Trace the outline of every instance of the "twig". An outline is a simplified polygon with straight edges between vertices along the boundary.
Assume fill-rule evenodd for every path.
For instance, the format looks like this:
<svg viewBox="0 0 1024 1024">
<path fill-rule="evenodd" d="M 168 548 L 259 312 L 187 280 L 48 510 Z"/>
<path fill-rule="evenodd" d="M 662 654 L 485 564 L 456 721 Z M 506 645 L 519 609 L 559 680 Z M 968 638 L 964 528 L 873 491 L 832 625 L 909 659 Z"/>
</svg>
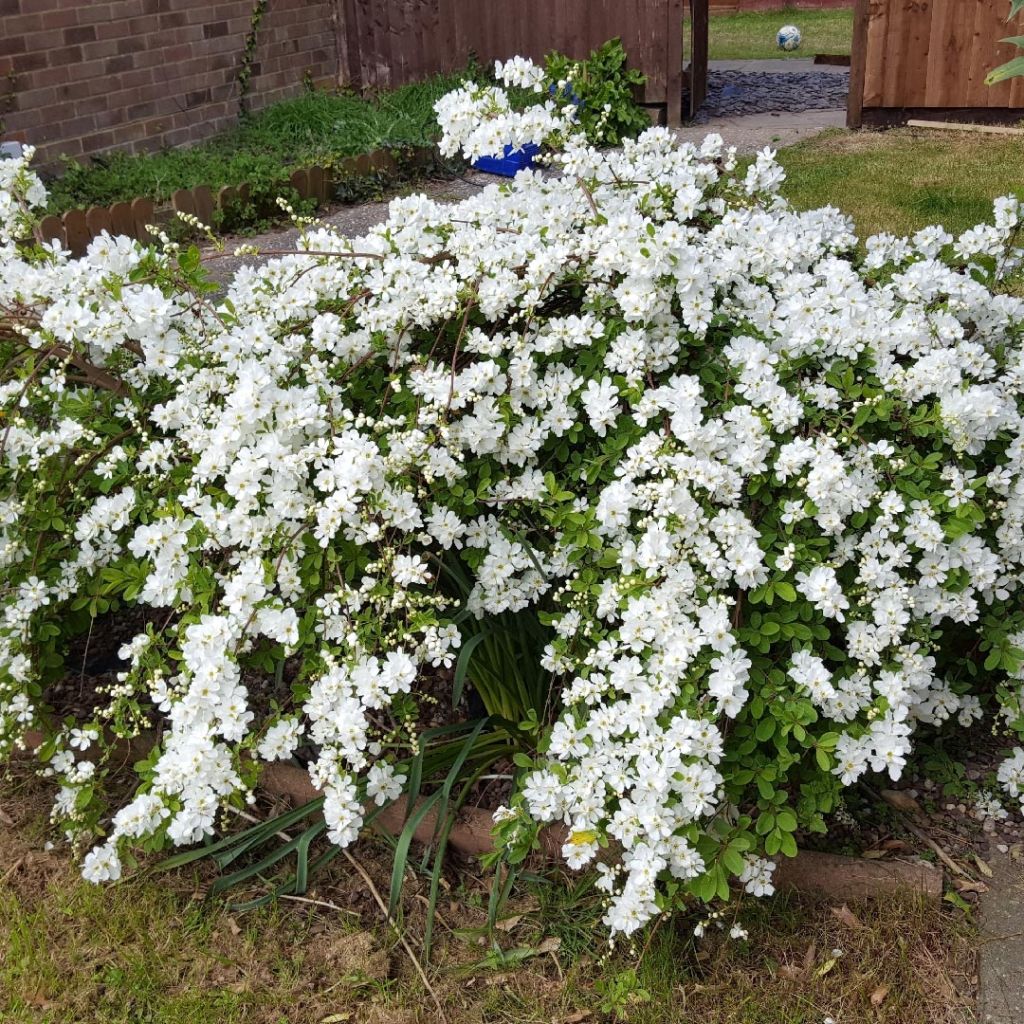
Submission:
<svg viewBox="0 0 1024 1024">
<path fill-rule="evenodd" d="M 304 255 L 318 257 L 333 257 L 346 258 L 384 260 L 385 256 L 378 253 L 347 251 L 329 251 L 294 249 L 260 249 L 256 247 L 256 253 L 248 253 L 244 255 L 277 256 L 285 256 Z M 210 262 L 217 259 L 232 257 L 236 254 L 232 252 L 207 254 L 202 257 L 202 262 Z"/>
<path fill-rule="evenodd" d="M 348 914 L 356 917 L 360 916 L 358 911 L 340 907 L 333 903 L 327 901 L 295 895 L 287 894 L 280 894 L 278 898 L 319 906 L 344 914 Z"/>
<path fill-rule="evenodd" d="M 261 819 L 243 810 L 227 805 L 227 809 L 231 811 L 238 816 L 254 824 L 265 824 Z M 286 842 L 291 842 L 293 837 L 283 831 L 279 830 L 272 834 Z"/>
<path fill-rule="evenodd" d="M 370 876 L 346 849 L 341 849 L 342 854 L 363 880 L 384 915 L 385 919 L 407 954 L 425 987 L 431 996 L 436 1006 L 441 1020 L 447 1024 L 447 1019 L 440 1001 L 436 993 L 432 987 L 417 957 L 391 916 L 385 903 Z"/>
<path fill-rule="evenodd" d="M 885 800 L 886 804 L 899 814 L 908 830 L 927 845 L 953 873 L 962 877 L 971 877 L 968 873 L 959 865 L 929 836 L 912 822 L 904 811 Z M 880 795 L 869 787 L 866 787 L 876 799 L 883 799 Z"/>
<path fill-rule="evenodd" d="M 5 884 L 11 876 L 12 877 L 19 869 L 24 861 L 23 857 L 16 860 L 0 879 L 0 885 Z"/>
<path fill-rule="evenodd" d="M 595 219 L 600 219 L 601 215 L 595 201 L 592 193 L 583 178 L 581 177 L 576 180 L 585 194 L 589 206 Z"/>
<path fill-rule="evenodd" d="M 959 876 L 965 877 L 969 877 L 968 873 L 962 868 L 929 836 L 911 822 L 904 817 L 904 824 L 912 833 L 929 846 L 949 869 Z"/>
</svg>

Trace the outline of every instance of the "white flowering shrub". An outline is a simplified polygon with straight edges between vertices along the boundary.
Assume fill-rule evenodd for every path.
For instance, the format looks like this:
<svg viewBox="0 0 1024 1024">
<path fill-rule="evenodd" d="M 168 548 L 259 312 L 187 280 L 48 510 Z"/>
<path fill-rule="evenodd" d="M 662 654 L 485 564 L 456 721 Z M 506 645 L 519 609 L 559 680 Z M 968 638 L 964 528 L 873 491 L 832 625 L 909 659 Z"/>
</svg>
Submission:
<svg viewBox="0 0 1024 1024">
<path fill-rule="evenodd" d="M 0 164 L 7 188 L 0 283 L 4 377 L 0 390 L 0 750 L 10 755 L 32 728 L 46 733 L 37 755 L 61 785 L 54 815 L 84 851 L 87 878 L 116 879 L 131 851 L 194 843 L 212 834 L 221 805 L 248 799 L 260 760 L 307 755 L 333 843 L 355 840 L 367 805 L 398 798 L 408 780 L 424 681 L 455 659 L 473 621 L 536 615 L 549 631 L 543 651 L 509 649 L 508 659 L 539 657 L 551 680 L 545 697 L 526 696 L 478 735 L 503 734 L 516 751 L 517 789 L 494 817 L 505 857 L 521 861 L 545 822 L 570 826 L 563 854 L 574 869 L 598 862 L 611 931 L 628 933 L 679 901 L 771 892 L 772 857 L 794 854 L 796 830 L 821 831 L 842 787 L 873 771 L 899 778 L 918 731 L 951 722 L 970 728 L 986 710 L 1007 737 L 1021 732 L 1024 539 L 1024 301 L 999 292 L 999 279 L 1019 266 L 1017 201 L 998 201 L 994 221 L 955 238 L 935 227 L 909 238 L 873 237 L 859 255 L 849 221 L 833 208 L 797 213 L 775 194 L 783 174 L 767 150 L 743 173 L 716 135 L 698 149 L 654 128 L 616 152 L 598 153 L 567 131 L 561 111 L 542 108 L 523 117 L 565 137 L 556 175 L 526 173 L 451 207 L 417 196 L 393 200 L 388 221 L 355 241 L 312 226 L 295 253 L 238 272 L 223 295 L 206 283 L 196 250 L 157 252 L 124 239 L 98 238 L 80 261 L 52 248 L 19 249 L 21 202 L 38 201 L 38 183 L 22 164 Z M 48 711 L 48 687 L 65 673 L 69 644 L 109 610 L 138 611 L 144 627 L 121 648 L 122 669 L 86 721 L 61 720 Z M 106 804 L 107 745 L 148 728 L 159 735 L 127 803 Z M 477 139 L 473 97 L 458 93 L 439 104 L 452 140 Z M 999 771 L 1007 793 L 1024 796 L 1024 749 Z"/>
</svg>

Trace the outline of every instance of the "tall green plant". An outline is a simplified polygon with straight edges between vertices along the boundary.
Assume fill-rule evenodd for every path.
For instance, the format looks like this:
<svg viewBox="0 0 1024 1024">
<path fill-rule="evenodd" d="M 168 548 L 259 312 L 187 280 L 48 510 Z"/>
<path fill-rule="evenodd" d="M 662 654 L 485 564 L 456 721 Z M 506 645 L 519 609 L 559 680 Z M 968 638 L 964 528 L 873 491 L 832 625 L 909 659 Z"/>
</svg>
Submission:
<svg viewBox="0 0 1024 1024">
<path fill-rule="evenodd" d="M 578 122 L 589 142 L 599 146 L 620 144 L 623 139 L 635 137 L 650 126 L 648 115 L 638 103 L 635 96 L 647 79 L 639 70 L 627 68 L 627 56 L 620 39 L 616 38 L 606 42 L 584 60 L 576 61 L 555 51 L 546 57 L 547 78 L 562 87 L 565 96 L 579 102 Z"/>
</svg>

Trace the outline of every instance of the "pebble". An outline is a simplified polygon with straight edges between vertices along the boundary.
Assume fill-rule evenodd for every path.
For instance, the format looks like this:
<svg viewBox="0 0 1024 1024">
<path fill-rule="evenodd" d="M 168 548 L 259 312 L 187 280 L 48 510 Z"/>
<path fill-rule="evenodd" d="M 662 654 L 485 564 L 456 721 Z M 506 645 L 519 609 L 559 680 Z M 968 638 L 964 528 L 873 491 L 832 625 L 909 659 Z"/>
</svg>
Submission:
<svg viewBox="0 0 1024 1024">
<path fill-rule="evenodd" d="M 1003 854 L 1008 853 L 1009 849 L 1008 845 L 1004 843 L 1000 843 L 996 845 L 997 851 Z"/>
<path fill-rule="evenodd" d="M 708 75 L 707 98 L 693 120 L 702 124 L 715 118 L 777 112 L 797 112 L 822 109 L 836 109 L 845 107 L 849 84 L 849 73 L 807 71 L 797 72 L 755 72 L 731 70 L 711 70 Z"/>
</svg>

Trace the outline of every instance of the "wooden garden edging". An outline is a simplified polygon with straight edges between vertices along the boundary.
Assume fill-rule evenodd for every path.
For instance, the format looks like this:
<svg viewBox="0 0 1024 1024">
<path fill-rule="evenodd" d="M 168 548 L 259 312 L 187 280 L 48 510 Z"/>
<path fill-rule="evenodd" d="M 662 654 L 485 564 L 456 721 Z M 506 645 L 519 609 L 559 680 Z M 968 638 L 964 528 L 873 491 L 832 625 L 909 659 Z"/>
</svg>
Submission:
<svg viewBox="0 0 1024 1024">
<path fill-rule="evenodd" d="M 215 192 L 207 184 L 174 191 L 169 203 L 159 206 L 149 198 L 141 197 L 111 205 L 68 210 L 60 216 L 52 214 L 42 218 L 36 230 L 36 237 L 41 243 L 56 240 L 75 257 L 82 256 L 93 239 L 105 233 L 134 238 L 145 244 L 155 240 L 146 227 L 167 223 L 178 213 L 196 216 L 202 224 L 211 225 L 215 210 L 227 210 L 250 199 L 251 184 L 243 183 L 237 186 L 223 186 Z M 304 199 L 315 199 L 319 205 L 330 200 L 339 181 L 367 176 L 373 173 L 394 174 L 398 166 L 391 152 L 383 148 L 368 153 L 346 158 L 336 167 L 315 166 L 295 170 L 281 186 L 290 186 Z M 428 147 L 414 147 L 410 161 L 415 165 L 423 165 L 432 158 L 435 149 Z"/>
</svg>

